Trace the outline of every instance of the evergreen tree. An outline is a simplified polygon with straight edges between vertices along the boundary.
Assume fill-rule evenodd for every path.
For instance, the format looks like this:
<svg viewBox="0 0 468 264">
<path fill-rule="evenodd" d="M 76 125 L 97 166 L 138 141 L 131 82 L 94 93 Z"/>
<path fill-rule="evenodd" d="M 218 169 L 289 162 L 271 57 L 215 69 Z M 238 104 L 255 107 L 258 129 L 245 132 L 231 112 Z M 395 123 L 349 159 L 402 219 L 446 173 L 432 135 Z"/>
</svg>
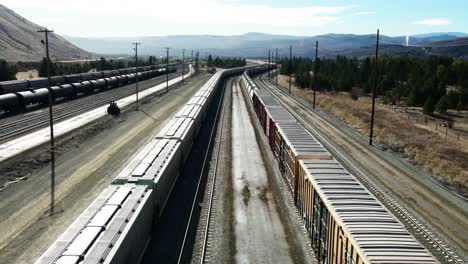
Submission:
<svg viewBox="0 0 468 264">
<path fill-rule="evenodd" d="M 441 97 L 436 105 L 435 109 L 436 109 L 438 113 L 445 114 L 447 111 L 448 107 L 446 99 L 446 97 L 445 95 Z"/>
<path fill-rule="evenodd" d="M 424 104 L 423 110 L 424 114 L 432 114 L 434 111 L 435 106 L 434 105 L 434 99 L 433 101 L 432 97 L 431 97 L 427 98 L 427 99 Z"/>
<path fill-rule="evenodd" d="M 16 67 L 17 66 L 11 65 L 4 60 L 0 60 L 0 81 L 2 81 L 15 80 L 16 78 L 16 76 L 15 76 L 18 71 Z"/>
<path fill-rule="evenodd" d="M 213 63 L 213 60 L 211 55 L 208 56 L 207 65 L 208 67 L 212 67 Z"/>
<path fill-rule="evenodd" d="M 40 64 L 39 69 L 39 76 L 42 77 L 47 77 L 47 59 L 45 58 L 43 58 Z M 54 63 L 50 60 L 49 59 L 50 69 L 50 76 L 54 76 L 57 75 L 57 71 Z"/>
</svg>

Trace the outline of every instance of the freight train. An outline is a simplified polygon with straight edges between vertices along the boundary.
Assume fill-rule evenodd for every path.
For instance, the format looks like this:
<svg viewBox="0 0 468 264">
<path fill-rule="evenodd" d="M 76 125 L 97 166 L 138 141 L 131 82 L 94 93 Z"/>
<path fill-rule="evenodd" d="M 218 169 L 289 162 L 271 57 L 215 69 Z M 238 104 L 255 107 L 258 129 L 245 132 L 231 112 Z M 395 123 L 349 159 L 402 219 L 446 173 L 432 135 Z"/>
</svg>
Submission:
<svg viewBox="0 0 468 264">
<path fill-rule="evenodd" d="M 257 117 L 262 128 L 285 183 L 292 196 L 297 207 L 319 263 L 336 264 L 389 263 L 438 263 L 436 259 L 425 249 L 423 245 L 410 234 L 399 220 L 389 211 L 310 134 L 267 90 L 258 88 L 247 72 L 243 74 L 242 82 L 244 89 L 248 93 Z"/>
<path fill-rule="evenodd" d="M 70 100 L 82 95 L 89 94 L 96 91 L 115 88 L 124 85 L 135 82 L 138 75 L 138 80 L 145 80 L 166 74 L 166 68 L 162 68 L 154 66 L 148 66 L 144 67 L 139 67 L 137 74 L 136 68 L 130 68 L 118 70 L 95 72 L 51 77 L 51 89 L 53 103 L 59 99 Z M 36 78 L 28 80 L 20 80 L 0 82 L 0 109 L 6 112 L 11 112 L 24 110 L 31 105 L 48 103 L 49 97 L 48 81 L 47 78 Z M 171 64 L 168 68 L 170 73 L 176 72 L 176 66 Z"/>
<path fill-rule="evenodd" d="M 156 223 L 164 208 L 193 142 L 198 133 L 212 101 L 222 80 L 229 76 L 239 74 L 253 67 L 242 67 L 217 72 L 180 110 L 168 123 L 128 164 L 115 178 L 112 182 L 98 197 L 50 247 L 36 262 L 37 264 L 52 263 L 116 263 L 139 263 L 142 256 L 151 237 L 152 225 Z"/>
</svg>

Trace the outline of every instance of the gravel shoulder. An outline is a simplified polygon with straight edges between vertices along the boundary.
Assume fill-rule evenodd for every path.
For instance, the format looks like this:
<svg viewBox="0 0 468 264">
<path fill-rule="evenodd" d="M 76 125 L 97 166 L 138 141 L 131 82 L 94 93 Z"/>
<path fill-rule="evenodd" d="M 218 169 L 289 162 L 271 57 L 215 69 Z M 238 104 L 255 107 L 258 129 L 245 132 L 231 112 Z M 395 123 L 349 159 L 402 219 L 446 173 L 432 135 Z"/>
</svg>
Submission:
<svg viewBox="0 0 468 264">
<path fill-rule="evenodd" d="M 31 263 L 56 239 L 111 181 L 117 173 L 132 157 L 167 121 L 208 79 L 210 75 L 200 75 L 194 78 L 187 79 L 184 85 L 180 85 L 160 96 L 154 96 L 141 102 L 141 111 L 135 112 L 131 106 L 123 112 L 120 118 L 105 117 L 86 127 L 59 139 L 57 143 L 59 153 L 56 162 L 57 187 L 56 192 L 56 213 L 50 217 L 48 212 L 50 201 L 50 169 L 48 165 L 48 151 L 45 147 L 26 154 L 22 159 L 18 159 L 9 164 L 1 164 L 0 172 L 14 171 L 21 180 L 9 185 L 0 194 L 0 263 Z"/>
</svg>

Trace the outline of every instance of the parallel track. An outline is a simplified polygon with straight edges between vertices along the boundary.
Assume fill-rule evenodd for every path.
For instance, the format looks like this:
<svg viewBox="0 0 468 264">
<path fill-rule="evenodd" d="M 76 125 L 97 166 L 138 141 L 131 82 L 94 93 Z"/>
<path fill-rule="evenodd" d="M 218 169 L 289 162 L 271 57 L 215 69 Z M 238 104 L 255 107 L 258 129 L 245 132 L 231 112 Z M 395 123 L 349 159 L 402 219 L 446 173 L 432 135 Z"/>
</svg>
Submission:
<svg viewBox="0 0 468 264">
<path fill-rule="evenodd" d="M 209 182 L 209 192 L 208 211 L 206 219 L 205 219 L 203 235 L 203 241 L 199 263 L 203 263 L 208 262 L 210 245 L 209 241 L 210 237 L 210 225 L 213 223 L 214 219 L 212 212 L 213 204 L 216 199 L 215 192 L 216 179 L 221 143 L 219 139 L 218 143 L 218 147 L 212 155 L 215 155 L 214 167 L 211 182 Z M 188 218 L 184 236 L 180 251 L 179 257 L 177 263 L 183 263 L 184 253 L 190 230 L 192 224 L 192 220 L 200 193 L 199 193 L 205 169 L 210 165 L 209 155 L 209 151 L 207 151 L 204 158 L 202 167 L 194 196 L 189 218 Z M 225 121 L 225 115 L 226 107 L 222 112 L 223 100 L 226 88 L 224 86 L 220 98 L 215 115 L 215 121 L 212 130 L 211 130 L 207 148 L 210 149 L 215 143 L 217 124 L 221 118 L 221 131 L 218 138 L 221 139 Z"/>
<path fill-rule="evenodd" d="M 104 91 L 79 98 L 76 100 L 54 106 L 54 122 L 60 121 L 86 112 L 105 105 L 111 100 L 115 101 L 134 94 L 134 85 L 130 84 L 124 86 Z M 48 115 L 48 111 L 45 110 L 7 123 L 0 124 L 0 142 L 16 137 L 23 134 L 28 133 L 45 126 L 49 124 Z M 156 81 L 156 84 L 150 85 L 145 88 L 141 87 L 140 92 L 150 88 L 155 85 L 165 82 L 165 75 L 153 78 L 153 81 Z M 171 79 L 181 74 L 176 72 L 169 75 Z M 152 81 L 150 79 L 146 81 Z"/>
<path fill-rule="evenodd" d="M 411 213 L 388 194 L 373 180 L 357 167 L 334 146 L 334 144 L 325 138 L 315 129 L 310 126 L 306 120 L 319 119 L 324 123 L 328 123 L 325 119 L 314 113 L 302 102 L 295 100 L 282 89 L 267 81 L 262 77 L 256 83 L 260 86 L 269 91 L 301 124 L 322 142 L 333 155 L 338 160 L 351 172 L 377 197 L 379 201 L 383 203 L 406 227 L 414 236 L 420 240 L 423 245 L 443 263 L 455 263 L 460 264 L 464 262 L 450 247 L 443 242 L 431 231 L 423 224 L 418 221 Z M 292 110 L 292 104 L 302 110 L 304 117 Z"/>
</svg>

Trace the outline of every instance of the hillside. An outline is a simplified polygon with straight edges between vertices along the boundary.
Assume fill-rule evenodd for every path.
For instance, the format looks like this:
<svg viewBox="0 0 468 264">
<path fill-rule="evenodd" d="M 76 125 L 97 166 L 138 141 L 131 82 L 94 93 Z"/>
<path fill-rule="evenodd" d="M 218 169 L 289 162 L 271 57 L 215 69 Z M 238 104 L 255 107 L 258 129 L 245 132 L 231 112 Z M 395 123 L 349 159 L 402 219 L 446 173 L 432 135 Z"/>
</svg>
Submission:
<svg viewBox="0 0 468 264">
<path fill-rule="evenodd" d="M 241 35 L 226 36 L 204 35 L 191 35 L 144 37 L 136 38 L 142 45 L 139 49 L 141 54 L 165 56 L 165 47 L 171 47 L 171 54 L 177 55 L 181 54 L 183 48 L 190 50 L 199 50 L 203 56 L 207 53 L 222 56 L 258 57 L 267 56 L 268 49 L 279 48 L 282 56 L 289 56 L 289 45 L 293 45 L 293 56 L 313 56 L 315 43 L 318 39 L 320 46 L 319 56 L 324 57 L 331 57 L 341 54 L 356 57 L 362 57 L 373 56 L 375 47 L 375 35 L 333 34 L 329 34 L 310 37 L 302 36 L 275 35 L 260 33 L 248 33 Z M 406 36 L 393 37 L 381 35 L 382 54 L 405 55 L 423 57 L 434 55 L 451 56 L 462 59 L 467 59 L 468 51 L 463 47 L 459 47 L 428 49 L 421 47 L 406 47 Z M 136 40 L 132 38 L 87 38 L 64 36 L 69 41 L 82 48 L 99 54 L 128 54 L 132 52 L 131 42 Z M 435 33 L 422 36 L 410 36 L 410 45 L 431 45 L 435 41 L 455 41 L 463 33 Z"/>
<path fill-rule="evenodd" d="M 0 4 L 0 59 L 14 62 L 19 61 L 39 61 L 44 56 L 45 50 L 41 41 L 44 36 L 36 31 L 42 28 L 38 25 L 22 17 L 10 9 Z M 57 34 L 51 34 L 49 38 L 50 55 L 53 60 L 61 60 L 80 59 L 88 57 L 92 54 L 85 51 L 72 44 Z"/>
</svg>

